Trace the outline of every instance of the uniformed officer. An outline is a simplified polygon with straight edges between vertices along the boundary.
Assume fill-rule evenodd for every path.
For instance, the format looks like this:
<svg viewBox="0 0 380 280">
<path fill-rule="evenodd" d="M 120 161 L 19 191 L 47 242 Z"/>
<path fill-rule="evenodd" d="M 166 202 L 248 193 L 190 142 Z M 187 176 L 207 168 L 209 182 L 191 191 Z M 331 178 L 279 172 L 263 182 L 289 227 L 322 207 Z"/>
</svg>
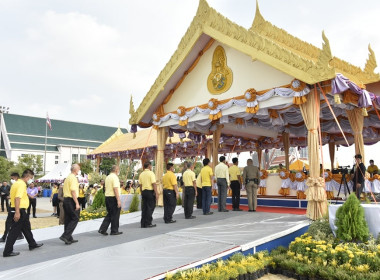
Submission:
<svg viewBox="0 0 380 280">
<path fill-rule="evenodd" d="M 64 199 L 63 203 L 65 219 L 64 226 L 64 232 L 60 238 L 67 246 L 78 241 L 73 239 L 72 235 L 79 221 L 79 216 L 80 206 L 78 201 L 79 189 L 79 182 L 76 176 L 80 174 L 80 166 L 77 164 L 73 164 L 71 167 L 71 173 L 67 177 L 64 182 L 63 193 L 64 191 Z"/>
<path fill-rule="evenodd" d="M 154 227 L 157 225 L 152 223 L 153 219 L 152 217 L 159 195 L 157 191 L 156 179 L 155 174 L 151 171 L 152 167 L 150 162 L 144 162 L 144 171 L 140 174 L 139 179 L 139 187 L 141 194 L 141 228 L 149 228 Z"/>
<path fill-rule="evenodd" d="M 254 166 L 253 167 L 253 163 L 252 159 L 248 159 L 247 162 L 247 166 L 244 168 L 243 173 L 243 179 L 245 183 L 247 195 L 248 200 L 249 212 L 254 212 L 256 211 L 257 203 L 257 192 L 259 181 L 260 176 L 258 167 Z"/>
<path fill-rule="evenodd" d="M 197 218 L 191 214 L 193 214 L 193 209 L 195 196 L 197 196 L 197 189 L 195 173 L 193 172 L 194 166 L 191 162 L 187 162 L 186 164 L 187 169 L 186 170 L 183 174 L 184 192 L 185 193 L 184 198 L 184 210 L 185 218 L 188 219 L 192 219 Z"/>
<path fill-rule="evenodd" d="M 29 219 L 29 216 L 26 211 L 29 205 L 29 201 L 26 188 L 27 188 L 27 183 L 29 184 L 33 181 L 34 173 L 31 169 L 26 169 L 23 173 L 21 179 L 18 179 L 12 186 L 10 192 L 10 210 L 7 214 L 12 218 L 10 228 L 3 253 L 3 257 L 8 257 L 15 256 L 19 255 L 19 252 L 13 252 L 13 246 L 21 231 L 22 231 L 29 245 L 30 250 L 41 247 L 44 244 L 38 243 L 34 240 Z"/>
<path fill-rule="evenodd" d="M 121 207 L 120 192 L 121 194 L 120 183 L 118 176 L 119 172 L 119 166 L 113 165 L 111 169 L 111 173 L 106 177 L 105 182 L 105 200 L 107 212 L 107 216 L 104 219 L 100 227 L 98 232 L 103 235 L 108 235 L 107 231 L 110 224 L 111 224 L 111 235 L 119 235 L 123 233 L 119 231 L 119 223 Z"/>
<path fill-rule="evenodd" d="M 174 167 L 173 163 L 168 163 L 167 166 L 167 171 L 163 177 L 162 179 L 163 187 L 164 212 L 164 219 L 165 223 L 173 223 L 177 222 L 173 219 L 173 213 L 174 213 L 179 195 L 176 176 L 175 175 L 173 171 L 174 171 Z"/>
</svg>

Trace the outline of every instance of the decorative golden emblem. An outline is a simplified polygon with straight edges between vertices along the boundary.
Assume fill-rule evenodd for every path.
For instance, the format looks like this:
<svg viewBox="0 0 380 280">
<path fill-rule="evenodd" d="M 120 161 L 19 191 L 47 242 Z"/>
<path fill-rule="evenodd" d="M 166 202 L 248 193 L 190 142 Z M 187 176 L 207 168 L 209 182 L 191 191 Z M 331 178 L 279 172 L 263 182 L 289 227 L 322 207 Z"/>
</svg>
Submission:
<svg viewBox="0 0 380 280">
<path fill-rule="evenodd" d="M 212 70 L 208 77 L 207 82 L 208 89 L 210 93 L 215 94 L 220 94 L 225 92 L 231 87 L 232 83 L 232 73 L 231 69 L 227 65 L 227 61 L 226 57 L 225 52 L 222 46 L 217 46 L 213 53 L 212 66 Z"/>
</svg>

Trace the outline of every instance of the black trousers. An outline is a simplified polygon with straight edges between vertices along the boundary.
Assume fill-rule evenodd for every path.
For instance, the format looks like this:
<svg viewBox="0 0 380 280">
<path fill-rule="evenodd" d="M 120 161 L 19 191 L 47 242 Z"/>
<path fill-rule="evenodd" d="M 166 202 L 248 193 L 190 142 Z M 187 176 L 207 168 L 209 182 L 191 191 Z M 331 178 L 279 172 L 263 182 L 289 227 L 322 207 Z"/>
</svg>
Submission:
<svg viewBox="0 0 380 280">
<path fill-rule="evenodd" d="M 86 198 L 84 197 L 78 197 L 77 200 L 78 198 L 78 202 L 82 209 L 83 211 L 86 207 Z"/>
<path fill-rule="evenodd" d="M 33 209 L 33 217 L 37 216 L 36 215 L 36 198 L 29 198 L 29 206 L 27 210 L 28 215 L 30 215 L 30 210 L 32 206 Z"/>
<path fill-rule="evenodd" d="M 177 202 L 176 195 L 175 191 L 173 190 L 164 189 L 163 192 L 164 213 L 164 221 L 167 222 L 173 220 L 173 214 L 175 210 Z"/>
<path fill-rule="evenodd" d="M 23 233 L 30 247 L 31 246 L 37 245 L 33 237 L 33 235 L 31 231 L 31 227 L 29 219 L 29 215 L 27 213 L 25 209 L 20 209 L 20 218 L 18 222 L 15 222 L 13 219 L 15 214 L 14 210 L 9 211 L 8 213 L 9 219 L 11 222 L 10 228 L 3 253 L 3 255 L 7 255 L 11 253 L 13 251 L 13 247 L 15 243 L 21 232 Z"/>
<path fill-rule="evenodd" d="M 64 225 L 64 232 L 62 235 L 62 237 L 70 241 L 73 240 L 72 235 L 79 221 L 79 211 L 75 210 L 75 203 L 73 199 L 74 198 L 66 197 L 64 199 L 63 205 L 65 218 Z"/>
<path fill-rule="evenodd" d="M 240 182 L 236 180 L 232 181 L 231 181 L 232 199 L 232 205 L 233 209 L 239 209 L 240 203 Z"/>
<path fill-rule="evenodd" d="M 185 218 L 189 218 L 191 217 L 193 213 L 193 209 L 195 196 L 195 190 L 193 186 L 186 186 L 184 189 L 185 196 L 184 197 L 184 210 Z"/>
<path fill-rule="evenodd" d="M 153 219 L 152 217 L 156 204 L 156 199 L 155 194 L 153 190 L 143 190 L 142 193 L 141 207 L 142 211 L 141 222 L 141 227 L 146 227 L 152 224 Z"/>
<path fill-rule="evenodd" d="M 198 188 L 197 186 L 197 194 L 196 198 L 197 204 L 197 209 L 202 209 L 202 188 Z"/>
<path fill-rule="evenodd" d="M 99 229 L 99 231 L 105 232 L 107 231 L 110 224 L 111 224 L 111 233 L 117 233 L 119 230 L 119 221 L 121 208 L 118 208 L 117 201 L 116 197 L 106 197 L 105 200 L 107 212 L 107 214 L 102 223 Z"/>
<path fill-rule="evenodd" d="M 1 204 L 2 212 L 6 211 L 5 210 L 4 205 L 4 201 L 5 203 L 5 205 L 8 212 L 9 204 L 9 200 L 7 196 L 8 195 L 1 195 Z"/>
<path fill-rule="evenodd" d="M 4 233 L 2 237 L 2 239 L 6 239 L 10 229 L 11 225 L 13 221 L 13 216 L 12 216 L 8 214 L 5 224 L 5 228 Z M 22 232 L 20 232 L 19 237 L 19 238 L 23 238 L 23 236 Z"/>
</svg>

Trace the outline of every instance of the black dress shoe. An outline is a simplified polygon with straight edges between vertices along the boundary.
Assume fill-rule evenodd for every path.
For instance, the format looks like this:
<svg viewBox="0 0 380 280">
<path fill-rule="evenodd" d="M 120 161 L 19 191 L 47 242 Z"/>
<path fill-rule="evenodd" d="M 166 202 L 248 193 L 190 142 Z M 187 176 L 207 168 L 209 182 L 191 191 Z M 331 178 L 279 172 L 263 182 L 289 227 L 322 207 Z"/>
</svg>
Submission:
<svg viewBox="0 0 380 280">
<path fill-rule="evenodd" d="M 111 232 L 110 235 L 120 235 L 124 232 L 113 232 L 115 233 Z"/>
<path fill-rule="evenodd" d="M 229 210 L 225 209 L 226 210 L 222 210 L 222 212 L 229 212 Z"/>
<path fill-rule="evenodd" d="M 165 221 L 166 224 L 176 223 L 176 220 L 171 220 L 169 221 Z"/>
<path fill-rule="evenodd" d="M 70 242 L 73 243 L 77 243 L 78 241 L 79 240 L 71 239 Z"/>
<path fill-rule="evenodd" d="M 33 218 L 37 218 L 37 216 L 33 216 Z"/>
<path fill-rule="evenodd" d="M 38 243 L 40 244 L 36 244 L 32 246 L 29 246 L 29 250 L 33 250 L 42 246 L 43 246 L 43 243 Z"/>
<path fill-rule="evenodd" d="M 10 257 L 17 256 L 21 253 L 17 252 L 12 252 L 10 253 L 5 255 L 4 253 L 3 256 L 4 257 Z"/>
<path fill-rule="evenodd" d="M 145 227 L 147 228 L 151 228 L 156 227 L 156 224 L 151 224 L 147 226 Z"/>
<path fill-rule="evenodd" d="M 208 213 L 203 214 L 205 215 L 212 215 L 214 213 L 212 212 L 208 212 Z"/>
<path fill-rule="evenodd" d="M 195 219 L 197 217 L 195 216 L 191 216 L 186 218 L 184 219 Z"/>
<path fill-rule="evenodd" d="M 256 210 L 249 210 L 249 212 L 256 212 Z"/>
<path fill-rule="evenodd" d="M 242 209 L 238 208 L 234 211 L 244 211 Z"/>
<path fill-rule="evenodd" d="M 104 231 L 98 230 L 98 234 L 99 233 L 103 235 L 108 236 L 108 233 Z"/>
<path fill-rule="evenodd" d="M 61 236 L 59 239 L 65 243 L 67 245 L 73 244 L 72 243 L 72 242 L 65 238 Z"/>
</svg>

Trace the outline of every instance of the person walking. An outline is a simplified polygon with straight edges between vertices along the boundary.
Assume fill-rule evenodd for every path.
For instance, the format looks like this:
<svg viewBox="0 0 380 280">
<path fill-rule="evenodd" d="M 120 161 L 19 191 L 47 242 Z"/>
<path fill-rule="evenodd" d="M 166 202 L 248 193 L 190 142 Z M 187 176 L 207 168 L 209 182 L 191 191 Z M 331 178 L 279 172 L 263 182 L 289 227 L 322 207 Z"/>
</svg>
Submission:
<svg viewBox="0 0 380 280">
<path fill-rule="evenodd" d="M 121 194 L 119 177 L 118 177 L 120 169 L 117 165 L 113 165 L 111 169 L 111 173 L 106 177 L 105 182 L 105 199 L 107 214 L 102 223 L 98 231 L 101 235 L 108 235 L 107 231 L 110 224 L 111 224 L 111 231 L 110 235 L 119 235 L 123 233 L 119 231 L 119 220 L 120 216 L 121 206 L 120 194 Z"/>
<path fill-rule="evenodd" d="M 84 210 L 86 206 L 86 200 L 85 196 L 84 185 L 82 184 L 80 184 L 79 189 L 78 201 L 80 205 L 82 210 Z"/>
<path fill-rule="evenodd" d="M 172 163 L 168 163 L 166 167 L 167 171 L 163 177 L 162 179 L 163 187 L 164 214 L 163 218 L 166 224 L 173 223 L 177 222 L 173 219 L 173 213 L 174 213 L 179 195 L 177 183 L 177 179 L 173 171 L 174 171 L 174 164 Z"/>
<path fill-rule="evenodd" d="M 1 202 L 1 206 L 2 212 L 4 212 L 6 207 L 8 213 L 9 204 L 10 186 L 9 186 L 7 181 L 3 181 L 3 182 L 0 188 Z M 5 206 L 4 208 L 4 204 L 5 202 Z"/>
<path fill-rule="evenodd" d="M 19 252 L 14 252 L 13 247 L 15 243 L 21 232 L 23 233 L 27 241 L 29 246 L 29 250 L 33 250 L 42 246 L 43 246 L 43 243 L 37 243 L 34 239 L 30 223 L 29 216 L 26 211 L 29 205 L 29 201 L 26 188 L 28 182 L 29 184 L 33 181 L 34 173 L 31 169 L 26 169 L 23 173 L 21 179 L 18 179 L 12 186 L 10 193 L 10 210 L 8 213 L 9 218 L 11 219 L 11 223 L 9 232 L 4 249 L 3 254 L 4 257 L 9 257 L 16 256 L 20 254 Z"/>
<path fill-rule="evenodd" d="M 249 212 L 254 212 L 256 211 L 257 203 L 257 193 L 258 185 L 260 181 L 260 176 L 258 167 L 254 166 L 253 163 L 252 159 L 248 159 L 247 162 L 247 166 L 244 168 L 243 173 L 243 179 L 245 183 L 247 194 L 249 210 Z"/>
<path fill-rule="evenodd" d="M 144 171 L 140 174 L 139 179 L 139 187 L 141 194 L 141 228 L 151 228 L 156 226 L 156 224 L 152 224 L 153 219 L 152 216 L 156 205 L 156 201 L 158 201 L 159 194 L 158 194 L 156 182 L 156 177 L 152 170 L 152 166 L 150 162 L 144 162 Z"/>
<path fill-rule="evenodd" d="M 64 209 L 63 205 L 64 199 L 63 184 L 57 184 L 58 186 L 58 198 L 59 204 L 58 208 L 60 209 L 59 212 L 59 225 L 64 225 L 64 221 L 65 217 Z"/>
<path fill-rule="evenodd" d="M 79 221 L 79 216 L 80 206 L 78 201 L 79 187 L 79 183 L 77 177 L 80 173 L 80 166 L 77 164 L 73 164 L 71 167 L 71 172 L 64 181 L 64 185 L 63 189 L 64 197 L 63 205 L 65 218 L 64 225 L 64 232 L 61 236 L 60 239 L 67 245 L 78 242 L 79 241 L 73 239 L 72 235 Z"/>
<path fill-rule="evenodd" d="M 186 165 L 187 169 L 186 170 L 183 174 L 184 192 L 184 210 L 185 218 L 188 219 L 192 219 L 196 218 L 196 216 L 192 216 L 193 212 L 194 202 L 195 196 L 197 196 L 197 192 L 196 179 L 194 171 L 194 166 L 191 162 L 187 162 Z"/>
<path fill-rule="evenodd" d="M 230 211 L 226 209 L 227 189 L 229 187 L 230 183 L 229 172 L 228 167 L 226 163 L 226 159 L 224 156 L 220 156 L 219 160 L 219 164 L 215 167 L 215 176 L 217 181 L 218 191 L 218 211 L 221 212 L 227 212 Z"/>
<path fill-rule="evenodd" d="M 59 215 L 58 198 L 58 188 L 59 188 L 57 183 L 54 183 L 53 186 L 52 193 L 50 199 L 51 204 L 52 202 L 53 210 L 53 214 L 50 216 L 57 216 Z"/>
<path fill-rule="evenodd" d="M 232 198 L 232 205 L 233 211 L 241 211 L 243 210 L 239 208 L 240 206 L 240 200 L 241 180 L 241 172 L 238 166 L 238 157 L 237 159 L 236 157 L 232 159 L 233 164 L 229 169 L 229 173 L 231 182 Z"/>
<path fill-rule="evenodd" d="M 38 193 L 38 189 L 35 187 L 34 183 L 30 183 L 28 188 L 27 189 L 27 194 L 29 198 L 29 206 L 27 210 L 27 214 L 30 215 L 30 211 L 32 207 L 33 209 L 33 218 L 37 218 L 36 215 L 36 206 Z"/>
<path fill-rule="evenodd" d="M 6 240 L 6 238 L 10 229 L 11 223 L 12 225 L 13 217 L 10 215 L 8 215 L 5 224 L 5 228 L 3 236 L 0 239 L 0 243 L 4 243 Z M 12 173 L 10 177 L 11 177 L 11 187 L 19 178 L 19 174 L 17 173 Z M 20 232 L 20 234 L 17 240 L 24 239 L 22 232 Z"/>
<path fill-rule="evenodd" d="M 213 174 L 214 176 L 211 166 L 210 167 L 211 164 L 210 159 L 206 158 L 202 161 L 204 166 L 201 170 L 200 175 L 201 173 L 202 194 L 202 203 L 203 215 L 210 215 L 214 212 L 210 212 L 210 208 L 212 199 L 211 194 L 211 189 L 213 181 Z"/>
</svg>

